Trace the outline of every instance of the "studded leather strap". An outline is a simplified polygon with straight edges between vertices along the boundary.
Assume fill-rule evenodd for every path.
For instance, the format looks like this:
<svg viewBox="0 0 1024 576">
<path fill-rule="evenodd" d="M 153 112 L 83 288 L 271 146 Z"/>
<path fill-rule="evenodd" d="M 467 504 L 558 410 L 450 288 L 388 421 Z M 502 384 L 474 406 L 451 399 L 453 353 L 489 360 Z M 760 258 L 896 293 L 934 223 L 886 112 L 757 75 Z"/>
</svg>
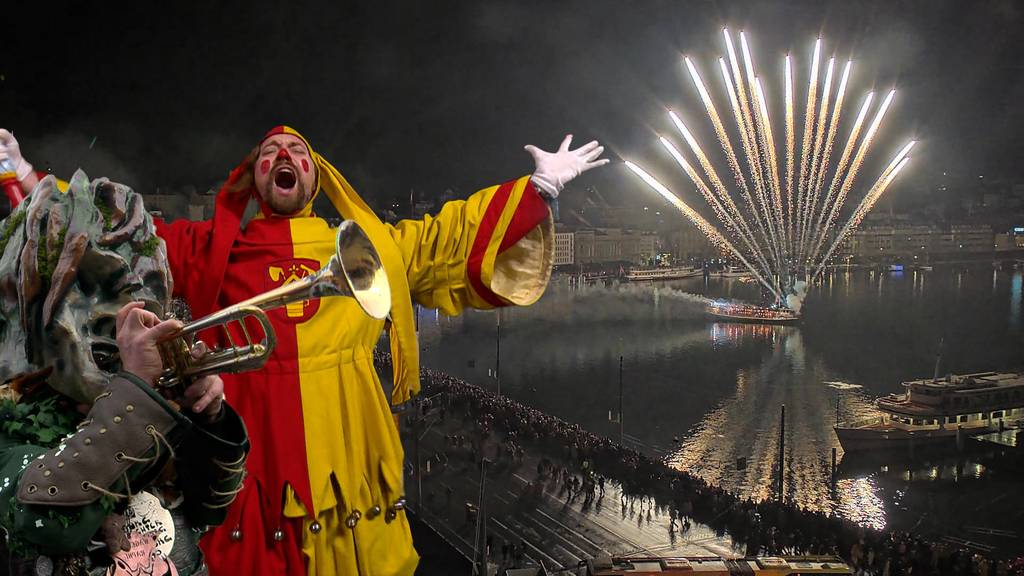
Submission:
<svg viewBox="0 0 1024 576">
<path fill-rule="evenodd" d="M 192 425 L 190 421 L 175 410 L 144 382 L 130 373 L 121 373 L 112 379 L 107 389 L 98 397 L 77 431 L 58 446 L 30 463 L 19 480 L 17 498 L 20 503 L 54 506 L 79 506 L 92 503 L 105 493 L 116 493 L 166 462 L 179 439 Z"/>
</svg>

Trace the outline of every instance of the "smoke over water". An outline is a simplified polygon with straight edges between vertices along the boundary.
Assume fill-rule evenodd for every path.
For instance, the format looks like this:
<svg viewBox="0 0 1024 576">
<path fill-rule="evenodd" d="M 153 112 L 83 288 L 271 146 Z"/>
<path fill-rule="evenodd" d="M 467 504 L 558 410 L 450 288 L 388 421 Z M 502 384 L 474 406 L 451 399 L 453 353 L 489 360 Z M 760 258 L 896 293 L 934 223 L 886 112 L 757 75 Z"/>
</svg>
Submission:
<svg viewBox="0 0 1024 576">
<path fill-rule="evenodd" d="M 623 283 L 617 282 L 576 285 L 555 281 L 550 285 L 544 297 L 532 307 L 530 314 L 534 319 L 569 320 L 582 323 L 595 323 L 642 319 L 657 321 L 698 320 L 705 318 L 705 307 L 709 300 L 705 297 L 670 285 L 647 283 Z M 504 313 L 519 314 L 523 311 L 511 309 Z"/>
</svg>

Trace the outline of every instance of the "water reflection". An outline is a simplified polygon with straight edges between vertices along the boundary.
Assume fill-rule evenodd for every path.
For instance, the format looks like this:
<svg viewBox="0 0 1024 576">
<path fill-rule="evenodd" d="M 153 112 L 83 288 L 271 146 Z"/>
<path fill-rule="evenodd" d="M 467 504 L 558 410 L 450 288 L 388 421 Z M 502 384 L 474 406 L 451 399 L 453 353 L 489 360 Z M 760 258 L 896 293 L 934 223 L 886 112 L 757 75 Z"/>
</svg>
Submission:
<svg viewBox="0 0 1024 576">
<path fill-rule="evenodd" d="M 839 447 L 832 428 L 836 419 L 836 389 L 825 384 L 827 373 L 820 358 L 808 354 L 798 327 L 739 324 L 722 325 L 714 324 L 712 330 L 713 337 L 736 339 L 759 338 L 773 344 L 760 364 L 737 372 L 735 392 L 723 400 L 691 430 L 682 445 L 667 457 L 671 465 L 744 496 L 760 500 L 777 497 L 781 420 L 781 407 L 785 405 L 785 473 L 784 488 L 786 500 L 805 508 L 828 511 L 865 510 L 852 518 L 875 524 L 884 524 L 884 509 L 877 491 L 870 490 L 871 482 L 847 481 L 839 485 L 834 496 L 831 489 L 831 447 Z M 871 412 L 870 404 L 848 389 L 841 394 L 851 397 L 843 408 L 847 416 L 859 418 Z"/>
<path fill-rule="evenodd" d="M 1020 327 L 1024 279 L 1020 271 L 997 273 L 994 293 L 986 262 L 984 271 L 973 275 L 949 267 L 899 276 L 859 271 L 832 274 L 811 290 L 799 327 L 710 322 L 703 314 L 705 297 L 758 298 L 758 286 L 731 279 L 690 279 L 663 284 L 578 286 L 555 282 L 536 306 L 501 311 L 501 387 L 504 394 L 599 434 L 618 439 L 619 425 L 608 421 L 609 410 L 617 410 L 620 391 L 618 376 L 619 356 L 623 356 L 623 419 L 627 442 L 648 453 L 668 457 L 673 464 L 749 497 L 773 498 L 777 479 L 780 406 L 786 404 L 786 499 L 806 507 L 834 512 L 871 525 L 913 526 L 923 509 L 932 510 L 933 492 L 955 484 L 958 501 L 975 508 L 988 500 L 997 481 L 989 470 L 972 461 L 872 462 L 860 467 L 840 451 L 840 475 L 833 492 L 830 484 L 837 397 L 841 421 L 874 417 L 873 398 L 901 390 L 900 382 L 932 374 L 939 338 L 946 337 L 941 370 L 955 372 L 1015 369 L 1024 340 Z M 497 336 L 495 312 L 471 312 L 456 318 L 421 313 L 419 326 L 425 366 L 446 371 L 493 390 Z M 948 511 L 946 523 L 957 519 Z"/>
<path fill-rule="evenodd" d="M 1015 273 L 1012 278 L 1010 292 L 1010 307 L 1009 324 L 1012 330 L 1016 331 L 1020 331 L 1021 313 L 1022 287 L 1022 273 Z"/>
</svg>

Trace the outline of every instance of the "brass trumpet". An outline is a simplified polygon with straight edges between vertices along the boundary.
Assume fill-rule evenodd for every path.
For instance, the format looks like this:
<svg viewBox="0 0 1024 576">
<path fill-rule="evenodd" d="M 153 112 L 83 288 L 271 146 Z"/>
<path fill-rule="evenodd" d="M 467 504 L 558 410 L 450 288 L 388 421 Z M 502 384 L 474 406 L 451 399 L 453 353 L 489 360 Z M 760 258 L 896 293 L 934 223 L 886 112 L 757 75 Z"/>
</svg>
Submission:
<svg viewBox="0 0 1024 576">
<path fill-rule="evenodd" d="M 157 388 L 187 387 L 190 382 L 209 374 L 243 372 L 258 369 L 264 365 L 276 345 L 276 336 L 266 312 L 293 303 L 326 296 L 352 296 L 365 313 L 375 319 L 384 319 L 390 311 L 391 301 L 389 284 L 379 255 L 362 229 L 354 221 L 346 220 L 339 226 L 336 238 L 336 252 L 320 271 L 226 308 L 184 325 L 179 332 L 159 346 L 165 370 L 156 383 Z M 191 353 L 197 332 L 220 326 L 230 346 L 211 350 L 197 359 Z M 262 342 L 254 342 L 246 325 L 246 318 L 251 318 L 259 324 L 264 336 Z M 245 341 L 236 343 L 228 327 L 231 322 L 237 323 Z"/>
</svg>

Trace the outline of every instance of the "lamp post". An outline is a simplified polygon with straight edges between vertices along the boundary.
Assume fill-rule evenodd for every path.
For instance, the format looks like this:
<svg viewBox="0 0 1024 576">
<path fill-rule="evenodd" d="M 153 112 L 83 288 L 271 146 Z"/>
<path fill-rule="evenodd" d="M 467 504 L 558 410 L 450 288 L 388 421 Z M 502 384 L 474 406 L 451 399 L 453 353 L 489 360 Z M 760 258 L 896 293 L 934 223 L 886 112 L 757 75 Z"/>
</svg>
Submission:
<svg viewBox="0 0 1024 576">
<path fill-rule="evenodd" d="M 619 418 L 618 418 L 620 426 L 620 445 L 623 445 L 624 438 L 623 417 L 623 381 L 622 377 L 623 363 L 623 356 L 620 355 L 619 364 Z"/>
<path fill-rule="evenodd" d="M 497 388 L 497 395 L 501 396 L 500 365 L 500 324 L 501 310 L 498 308 L 496 316 L 496 348 L 495 371 L 495 376 Z"/>
</svg>

